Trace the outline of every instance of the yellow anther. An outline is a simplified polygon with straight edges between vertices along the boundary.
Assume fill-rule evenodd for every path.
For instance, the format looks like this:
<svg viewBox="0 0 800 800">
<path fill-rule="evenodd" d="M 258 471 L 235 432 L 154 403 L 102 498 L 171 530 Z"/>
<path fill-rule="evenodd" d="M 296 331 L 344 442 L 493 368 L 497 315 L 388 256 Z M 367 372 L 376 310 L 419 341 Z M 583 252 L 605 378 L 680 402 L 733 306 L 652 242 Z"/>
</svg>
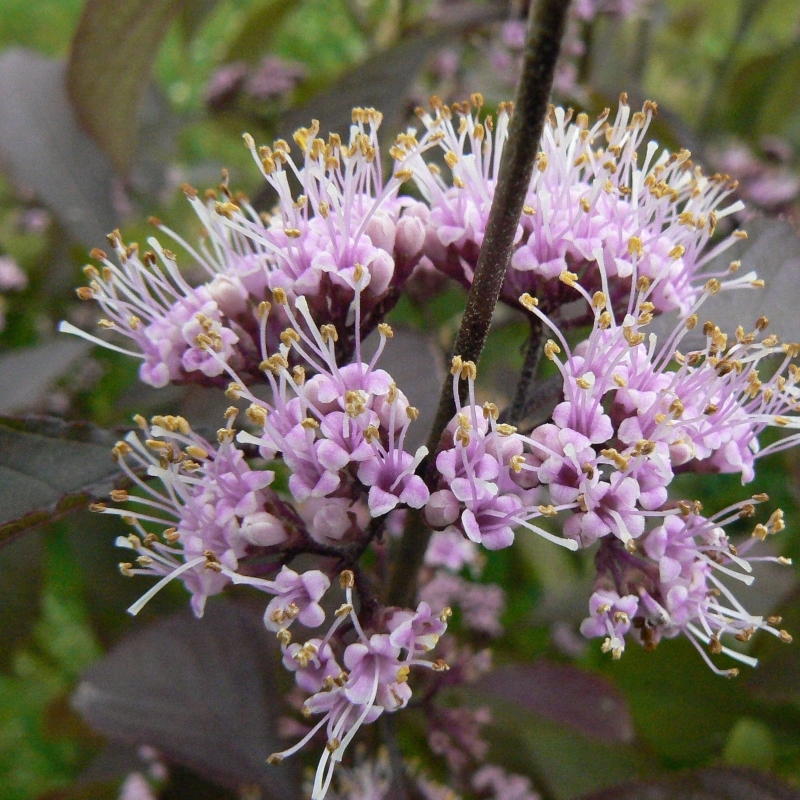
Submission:
<svg viewBox="0 0 800 800">
<path fill-rule="evenodd" d="M 641 258 L 643 254 L 643 247 L 641 238 L 636 236 L 632 236 L 629 240 L 628 245 L 628 253 L 633 256 L 636 256 L 637 258 Z"/>
<path fill-rule="evenodd" d="M 677 259 L 682 257 L 685 253 L 685 247 L 681 245 L 677 245 L 671 249 L 668 255 L 672 258 Z"/>
<path fill-rule="evenodd" d="M 207 451 L 203 448 L 199 446 L 195 445 L 190 445 L 185 448 L 188 455 L 193 458 L 201 460 L 207 459 L 209 455 Z"/>
<path fill-rule="evenodd" d="M 573 288 L 577 285 L 578 281 L 578 274 L 565 270 L 559 274 L 559 280 L 565 284 Z"/>
<path fill-rule="evenodd" d="M 544 353 L 546 357 L 550 360 L 555 360 L 557 355 L 561 352 L 560 347 L 550 338 L 545 344 L 544 349 Z"/>
<path fill-rule="evenodd" d="M 519 301 L 521 305 L 529 311 L 533 311 L 534 308 L 538 306 L 538 299 L 534 297 L 527 293 L 525 293 L 520 296 Z"/>
<path fill-rule="evenodd" d="M 338 341 L 338 333 L 335 326 L 332 324 L 325 324 L 321 326 L 320 331 L 323 340 L 326 344 L 330 341 L 334 342 Z"/>
<path fill-rule="evenodd" d="M 624 326 L 623 329 L 623 335 L 628 344 L 632 347 L 640 345 L 644 341 L 645 337 L 643 333 L 638 332 L 634 332 L 632 328 Z"/>
<path fill-rule="evenodd" d="M 291 348 L 294 343 L 299 342 L 301 338 L 297 331 L 292 328 L 286 328 L 280 335 L 280 339 L 283 344 L 288 347 Z"/>
<path fill-rule="evenodd" d="M 496 420 L 499 416 L 499 410 L 496 404 L 487 401 L 482 405 L 483 415 L 485 419 L 491 418 Z"/>
<path fill-rule="evenodd" d="M 265 426 L 268 416 L 268 410 L 261 406 L 253 404 L 246 411 L 246 415 L 250 421 L 262 428 Z"/>
</svg>

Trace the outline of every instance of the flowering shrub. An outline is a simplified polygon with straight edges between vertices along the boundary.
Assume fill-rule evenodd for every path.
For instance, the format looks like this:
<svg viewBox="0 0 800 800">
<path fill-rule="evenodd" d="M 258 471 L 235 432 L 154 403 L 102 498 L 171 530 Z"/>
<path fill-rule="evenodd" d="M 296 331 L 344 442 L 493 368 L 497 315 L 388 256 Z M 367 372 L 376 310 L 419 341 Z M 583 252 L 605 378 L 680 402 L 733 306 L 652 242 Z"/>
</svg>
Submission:
<svg viewBox="0 0 800 800">
<path fill-rule="evenodd" d="M 541 348 L 561 381 L 560 399 L 546 422 L 524 429 L 504 421 L 496 404 L 476 400 L 476 363 L 454 354 L 451 387 L 455 413 L 429 447 L 409 448 L 407 435 L 420 414 L 380 362 L 394 335 L 385 318 L 416 271 L 439 270 L 469 287 L 478 268 L 512 113 L 510 104 L 484 115 L 479 94 L 451 110 L 434 97 L 430 112 L 419 112 L 423 132 L 404 131 L 390 149 L 391 169 L 384 175 L 377 136 L 381 115 L 372 109 L 354 109 L 349 141 L 320 137 L 317 124 L 295 132 L 296 153 L 285 140 L 260 149 L 248 135 L 245 144 L 279 200 L 272 214 L 260 215 L 225 184 L 203 200 L 191 186 L 183 190 L 204 227 L 205 239 L 195 248 L 155 219 L 158 230 L 188 251 L 209 276 L 200 286 L 186 283 L 174 254 L 154 238 L 145 252 L 111 234 L 116 261 L 99 251 L 80 296 L 102 307 L 101 327 L 128 339 L 143 381 L 157 387 L 176 381 L 217 385 L 233 403 L 214 441 L 199 436 L 182 417 L 153 417 L 113 449 L 133 488 L 112 492 L 113 505 L 95 504 L 95 512 L 120 515 L 134 530 L 117 544 L 134 552 L 120 571 L 159 579 L 130 610 L 134 614 L 169 580 L 183 581 L 199 618 L 209 597 L 239 583 L 271 596 L 263 616 L 303 697 L 301 711 L 315 722 L 294 745 L 269 757 L 274 764 L 308 746 L 322 748 L 310 795 L 321 800 L 358 729 L 406 707 L 418 691 L 426 698 L 483 670 L 478 652 L 456 647 L 447 625 L 455 606 L 465 627 L 495 637 L 504 600 L 501 587 L 479 583 L 479 546 L 495 551 L 533 534 L 566 549 L 595 548 L 596 577 L 581 632 L 620 659 L 630 638 L 652 650 L 663 637 L 686 636 L 715 673 L 733 675 L 737 669 L 715 665 L 713 654 L 755 666 L 756 659 L 729 645 L 760 630 L 790 641 L 778 618 L 750 614 L 738 601 L 731 585 L 753 582 L 758 561 L 787 561 L 759 548 L 764 538 L 783 529 L 782 513 L 775 509 L 744 544 L 734 545 L 724 530 L 732 520 L 755 518 L 768 496 L 757 494 L 726 508 L 704 510 L 697 501 L 672 495 L 671 482 L 681 472 L 739 474 L 743 485 L 753 480 L 757 458 L 799 441 L 797 345 L 767 333 L 768 319 L 730 336 L 702 316 L 705 300 L 721 291 L 753 291 L 761 285 L 755 272 L 710 273 L 704 266 L 744 233 L 713 239 L 719 221 L 741 207 L 725 200 L 732 187 L 723 175 L 705 176 L 684 151 L 670 155 L 645 137 L 656 105 L 632 113 L 624 94 L 613 118 L 607 111 L 592 124 L 586 115 L 550 108 L 500 296 L 549 336 Z M 431 745 L 455 771 L 482 761 L 480 714 L 456 721 L 440 710 L 431 727 Z M 395 594 L 400 544 L 388 540 L 404 524 L 403 538 L 427 542 L 415 600 L 416 574 L 399 574 L 407 592 Z M 485 765 L 471 778 L 475 788 L 526 796 L 527 783 Z M 297 572 L 288 565 L 302 552 L 318 557 L 318 567 Z M 649 332 L 656 315 L 672 311 L 677 321 L 663 333 Z M 758 440 L 767 427 L 784 433 L 765 447 Z M 337 580 L 345 597 L 334 612 L 331 583 Z M 362 341 L 375 330 L 378 348 L 367 357 Z M 418 187 L 422 201 L 400 192 L 409 183 Z M 388 596 L 375 588 L 389 576 Z M 454 740 L 453 729 L 473 730 Z"/>
</svg>

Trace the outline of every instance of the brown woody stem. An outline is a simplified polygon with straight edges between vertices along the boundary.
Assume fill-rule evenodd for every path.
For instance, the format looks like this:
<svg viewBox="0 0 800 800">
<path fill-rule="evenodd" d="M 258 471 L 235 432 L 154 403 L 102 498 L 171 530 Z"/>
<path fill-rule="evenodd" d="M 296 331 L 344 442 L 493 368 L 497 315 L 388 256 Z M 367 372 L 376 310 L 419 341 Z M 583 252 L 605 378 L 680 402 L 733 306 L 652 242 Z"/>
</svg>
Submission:
<svg viewBox="0 0 800 800">
<path fill-rule="evenodd" d="M 530 182 L 548 108 L 556 65 L 565 28 L 570 0 L 539 0 L 531 5 L 522 73 L 518 86 L 506 144 L 503 152 L 498 179 L 482 245 L 464 315 L 452 353 L 477 364 L 486 341 L 494 308 L 498 300 L 512 252 L 515 235 Z M 395 555 L 387 600 L 389 604 L 403 605 L 413 601 L 417 577 L 431 533 L 420 513 L 410 511 L 408 525 Z M 432 466 L 442 433 L 456 411 L 450 376 L 444 382 L 436 417 L 428 441 L 429 458 L 420 468 L 430 487 L 435 477 Z M 462 401 L 466 395 L 467 385 L 465 380 L 460 385 Z"/>
</svg>

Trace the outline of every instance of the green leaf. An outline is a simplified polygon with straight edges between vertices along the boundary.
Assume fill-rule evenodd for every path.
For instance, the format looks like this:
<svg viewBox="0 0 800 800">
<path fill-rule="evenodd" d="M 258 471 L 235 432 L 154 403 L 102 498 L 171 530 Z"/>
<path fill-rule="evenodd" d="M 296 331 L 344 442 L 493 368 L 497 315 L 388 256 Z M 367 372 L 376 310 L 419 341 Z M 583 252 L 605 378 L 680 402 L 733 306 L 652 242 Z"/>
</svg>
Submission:
<svg viewBox="0 0 800 800">
<path fill-rule="evenodd" d="M 192 2 L 184 4 L 181 9 L 179 18 L 181 34 L 183 38 L 184 43 L 188 43 L 201 28 L 215 9 L 217 4 L 217 0 L 192 0 Z"/>
<path fill-rule="evenodd" d="M 723 753 L 724 761 L 733 766 L 767 769 L 771 768 L 775 759 L 775 743 L 773 735 L 770 729 L 764 722 L 748 717 L 744 717 L 735 724 L 728 737 Z"/>
<path fill-rule="evenodd" d="M 800 651 L 796 644 L 787 645 L 776 638 L 762 634 L 755 644 L 753 654 L 761 660 L 758 669 L 747 675 L 746 686 L 754 697 L 765 702 L 800 704 Z M 786 630 L 796 637 L 800 632 L 800 590 L 796 590 L 775 612 L 782 620 L 776 627 Z"/>
<path fill-rule="evenodd" d="M 67 71 L 68 92 L 80 121 L 105 151 L 120 172 L 127 173 L 135 149 L 138 111 L 158 49 L 172 19 L 186 0 L 120 0 L 110 3 L 105 0 L 87 0 L 72 46 Z"/>
<path fill-rule="evenodd" d="M 87 424 L 68 424 L 52 418 L 13 419 L 0 416 L 0 546 L 24 532 L 106 495 L 124 476 L 109 452 L 117 438 L 112 434 Z"/>
<path fill-rule="evenodd" d="M 757 131 L 759 135 L 778 134 L 782 133 L 788 120 L 797 112 L 797 88 L 800 83 L 800 45 L 794 45 L 779 55 L 780 59 L 773 72 L 766 96 L 760 110 Z"/>
<path fill-rule="evenodd" d="M 764 135 L 782 133 L 787 122 L 797 109 L 797 87 L 800 80 L 800 44 L 794 44 L 781 50 L 757 57 L 743 64 L 734 72 L 726 83 L 718 103 L 717 122 L 721 127 L 755 143 Z"/>
</svg>

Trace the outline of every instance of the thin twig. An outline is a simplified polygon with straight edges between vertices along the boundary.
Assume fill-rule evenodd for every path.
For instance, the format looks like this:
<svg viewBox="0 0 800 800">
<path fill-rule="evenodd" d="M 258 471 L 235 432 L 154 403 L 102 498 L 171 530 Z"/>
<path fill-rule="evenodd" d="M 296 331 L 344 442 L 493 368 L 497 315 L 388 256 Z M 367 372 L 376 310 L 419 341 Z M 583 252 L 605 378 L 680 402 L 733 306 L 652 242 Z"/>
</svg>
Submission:
<svg viewBox="0 0 800 800">
<path fill-rule="evenodd" d="M 526 347 L 526 351 L 523 366 L 518 381 L 513 402 L 502 420 L 514 426 L 526 416 L 529 403 L 530 387 L 536 375 L 542 353 L 542 321 L 537 317 L 530 316 L 530 332 Z"/>
<path fill-rule="evenodd" d="M 380 720 L 381 736 L 388 752 L 391 769 L 392 792 L 388 795 L 396 800 L 423 800 L 423 796 L 415 782 L 408 774 L 397 740 L 394 729 L 394 720 L 391 714 L 383 714 Z"/>
<path fill-rule="evenodd" d="M 494 308 L 497 302 L 511 256 L 515 234 L 519 223 L 547 113 L 556 65 L 565 28 L 569 0 L 541 0 L 530 8 L 524 62 L 494 195 L 484 237 L 464 315 L 453 350 L 463 360 L 477 363 L 485 344 Z M 431 533 L 419 512 L 409 512 L 408 523 L 395 556 L 387 600 L 391 604 L 400 604 L 414 597 L 417 576 Z M 436 416 L 428 441 L 428 459 L 419 466 L 430 487 L 436 478 L 431 468 L 443 430 L 456 412 L 450 377 L 444 383 Z M 466 395 L 466 383 L 462 381 L 461 388 Z"/>
</svg>

